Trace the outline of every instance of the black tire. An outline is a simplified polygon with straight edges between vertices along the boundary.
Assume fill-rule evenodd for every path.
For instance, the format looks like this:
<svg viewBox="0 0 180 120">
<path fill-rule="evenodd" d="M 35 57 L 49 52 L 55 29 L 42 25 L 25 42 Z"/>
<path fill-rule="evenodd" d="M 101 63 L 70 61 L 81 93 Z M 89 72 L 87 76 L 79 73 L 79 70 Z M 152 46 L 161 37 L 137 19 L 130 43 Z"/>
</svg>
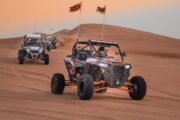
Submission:
<svg viewBox="0 0 180 120">
<path fill-rule="evenodd" d="M 64 90 L 65 86 L 65 79 L 63 74 L 57 73 L 53 75 L 51 82 L 51 92 L 54 94 L 62 94 Z"/>
<path fill-rule="evenodd" d="M 47 51 L 51 52 L 49 51 L 51 51 L 50 45 L 47 45 Z"/>
<path fill-rule="evenodd" d="M 143 78 L 139 76 L 134 76 L 136 77 L 131 78 L 130 83 L 134 84 L 132 85 L 134 86 L 129 86 L 129 90 L 132 90 L 134 92 L 130 92 L 129 95 L 132 99 L 136 100 L 140 100 L 144 98 L 145 97 L 147 88 L 146 83 L 144 79 L 145 78 Z"/>
<path fill-rule="evenodd" d="M 79 82 L 78 83 L 78 95 L 81 100 L 90 100 L 92 98 L 94 91 L 94 82 L 92 76 L 88 74 L 83 74 L 81 77 Z"/>
<path fill-rule="evenodd" d="M 18 53 L 18 61 L 20 58 L 21 50 L 19 50 Z"/>
<path fill-rule="evenodd" d="M 19 51 L 18 55 L 19 63 L 19 64 L 23 64 L 25 59 L 24 60 L 24 55 L 22 51 Z"/>
<path fill-rule="evenodd" d="M 57 49 L 57 46 L 55 45 L 52 47 L 55 49 Z"/>
<path fill-rule="evenodd" d="M 50 55 L 46 54 L 44 56 L 44 61 L 47 66 L 49 63 L 49 56 Z"/>
</svg>

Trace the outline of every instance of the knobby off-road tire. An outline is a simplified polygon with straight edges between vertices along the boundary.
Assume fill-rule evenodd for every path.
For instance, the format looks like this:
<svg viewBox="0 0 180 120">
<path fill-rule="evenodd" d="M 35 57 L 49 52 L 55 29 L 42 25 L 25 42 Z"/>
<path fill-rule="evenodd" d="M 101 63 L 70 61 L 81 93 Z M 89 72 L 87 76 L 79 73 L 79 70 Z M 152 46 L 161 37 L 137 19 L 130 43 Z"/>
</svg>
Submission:
<svg viewBox="0 0 180 120">
<path fill-rule="evenodd" d="M 44 56 L 44 62 L 47 66 L 49 63 L 49 56 L 50 55 L 46 54 Z"/>
<path fill-rule="evenodd" d="M 132 99 L 137 100 L 141 100 L 145 97 L 147 88 L 146 83 L 144 79 L 145 78 L 143 78 L 139 76 L 134 76 L 136 77 L 131 78 L 130 83 L 134 85 L 133 86 L 129 86 L 129 90 L 134 91 L 131 93 L 130 91 L 129 95 Z"/>
<path fill-rule="evenodd" d="M 23 64 L 25 59 L 24 60 L 24 55 L 22 51 L 19 51 L 18 56 L 19 64 Z"/>
<path fill-rule="evenodd" d="M 78 95 L 81 100 L 90 100 L 92 98 L 94 91 L 94 82 L 92 76 L 88 74 L 83 74 L 81 77 L 79 82 L 78 83 Z"/>
<path fill-rule="evenodd" d="M 50 45 L 47 45 L 47 51 L 50 52 L 51 50 L 51 49 Z"/>
<path fill-rule="evenodd" d="M 57 73 L 53 75 L 51 82 L 51 92 L 54 94 L 62 94 L 64 90 L 65 86 L 65 79 L 63 74 Z"/>
<path fill-rule="evenodd" d="M 21 51 L 20 49 L 18 52 L 18 61 L 20 59 L 20 55 Z"/>
</svg>

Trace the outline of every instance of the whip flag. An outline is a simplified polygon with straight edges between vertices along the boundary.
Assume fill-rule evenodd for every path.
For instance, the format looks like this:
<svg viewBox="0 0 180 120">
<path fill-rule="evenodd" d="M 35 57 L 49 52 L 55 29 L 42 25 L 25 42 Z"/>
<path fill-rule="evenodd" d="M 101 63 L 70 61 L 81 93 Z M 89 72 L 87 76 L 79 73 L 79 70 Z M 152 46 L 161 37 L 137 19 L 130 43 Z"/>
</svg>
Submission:
<svg viewBox="0 0 180 120">
<path fill-rule="evenodd" d="M 71 6 L 69 11 L 71 12 L 75 12 L 79 10 L 81 10 L 82 2 L 79 3 L 75 5 Z"/>
<path fill-rule="evenodd" d="M 77 34 L 77 42 L 79 39 L 80 28 L 81 18 L 81 14 L 82 4 L 82 0 L 81 2 L 77 4 L 72 6 L 69 8 L 69 12 L 75 12 L 79 10 L 80 11 L 79 18 L 79 22 Z"/>
<path fill-rule="evenodd" d="M 102 7 L 100 7 L 98 6 L 96 10 L 96 11 L 100 13 L 105 14 L 106 10 L 106 6 Z"/>
<path fill-rule="evenodd" d="M 101 38 L 103 41 L 104 37 L 104 29 L 105 21 L 105 17 L 106 13 L 105 15 L 106 11 L 106 6 L 102 7 L 98 6 L 96 10 L 98 12 L 102 14 L 103 14 L 103 18 L 102 27 L 102 34 Z"/>
</svg>

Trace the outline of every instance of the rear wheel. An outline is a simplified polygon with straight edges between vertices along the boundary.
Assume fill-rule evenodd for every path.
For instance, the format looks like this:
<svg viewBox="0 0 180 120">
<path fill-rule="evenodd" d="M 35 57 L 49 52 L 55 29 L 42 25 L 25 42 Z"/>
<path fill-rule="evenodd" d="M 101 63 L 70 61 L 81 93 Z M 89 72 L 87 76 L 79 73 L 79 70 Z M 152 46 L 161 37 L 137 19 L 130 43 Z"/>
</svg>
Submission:
<svg viewBox="0 0 180 120">
<path fill-rule="evenodd" d="M 57 73 L 55 74 L 54 74 L 52 79 L 51 82 L 51 92 L 54 94 L 62 94 L 64 90 L 65 86 L 65 79 L 63 74 Z"/>
<path fill-rule="evenodd" d="M 92 76 L 88 74 L 83 74 L 81 77 L 79 82 L 78 83 L 78 95 L 81 100 L 88 100 L 92 98 L 94 91 L 94 82 Z"/>
<path fill-rule="evenodd" d="M 18 61 L 20 59 L 20 55 L 21 51 L 20 49 L 18 52 Z"/>
<path fill-rule="evenodd" d="M 145 78 L 143 78 L 139 76 L 137 76 L 133 77 L 130 81 L 132 85 L 133 84 L 132 86 L 129 86 L 129 90 L 133 91 L 134 92 L 130 92 L 129 95 L 132 99 L 136 100 L 140 100 L 144 98 L 146 94 L 146 90 L 147 88 L 146 83 L 144 79 Z"/>
<path fill-rule="evenodd" d="M 44 56 L 44 61 L 47 66 L 49 63 L 49 56 L 50 55 L 46 54 Z"/>
<path fill-rule="evenodd" d="M 47 45 L 47 51 L 49 51 L 50 53 L 51 47 L 50 49 L 50 45 Z"/>
</svg>

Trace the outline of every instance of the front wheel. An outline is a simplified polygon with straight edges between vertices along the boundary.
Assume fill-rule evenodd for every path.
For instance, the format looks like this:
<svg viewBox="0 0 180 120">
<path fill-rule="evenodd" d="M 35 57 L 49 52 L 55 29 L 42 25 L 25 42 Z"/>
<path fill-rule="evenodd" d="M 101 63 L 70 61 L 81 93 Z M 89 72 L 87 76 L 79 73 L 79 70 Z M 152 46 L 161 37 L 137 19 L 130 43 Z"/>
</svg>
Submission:
<svg viewBox="0 0 180 120">
<path fill-rule="evenodd" d="M 134 85 L 130 86 L 129 85 L 129 90 L 133 92 L 128 93 L 130 94 L 129 95 L 132 99 L 136 100 L 140 100 L 144 98 L 146 94 L 146 90 L 147 88 L 146 83 L 144 79 L 145 78 L 143 78 L 139 76 L 134 76 L 136 77 L 131 78 L 130 83 Z"/>
<path fill-rule="evenodd" d="M 47 51 L 49 51 L 50 53 L 51 49 L 50 45 L 47 45 Z"/>
<path fill-rule="evenodd" d="M 57 73 L 53 75 L 51 82 L 51 92 L 54 94 L 62 94 L 64 90 L 65 86 L 65 79 L 63 74 Z"/>
<path fill-rule="evenodd" d="M 49 63 L 49 56 L 50 55 L 46 54 L 44 56 L 44 61 L 47 66 Z"/>
<path fill-rule="evenodd" d="M 83 74 L 81 77 L 79 82 L 78 83 L 78 95 L 81 100 L 88 100 L 92 98 L 94 91 L 94 82 L 92 76 L 88 74 Z"/>
<path fill-rule="evenodd" d="M 24 60 L 24 55 L 22 51 L 19 51 L 18 56 L 19 64 L 23 64 L 25 59 Z"/>
</svg>

